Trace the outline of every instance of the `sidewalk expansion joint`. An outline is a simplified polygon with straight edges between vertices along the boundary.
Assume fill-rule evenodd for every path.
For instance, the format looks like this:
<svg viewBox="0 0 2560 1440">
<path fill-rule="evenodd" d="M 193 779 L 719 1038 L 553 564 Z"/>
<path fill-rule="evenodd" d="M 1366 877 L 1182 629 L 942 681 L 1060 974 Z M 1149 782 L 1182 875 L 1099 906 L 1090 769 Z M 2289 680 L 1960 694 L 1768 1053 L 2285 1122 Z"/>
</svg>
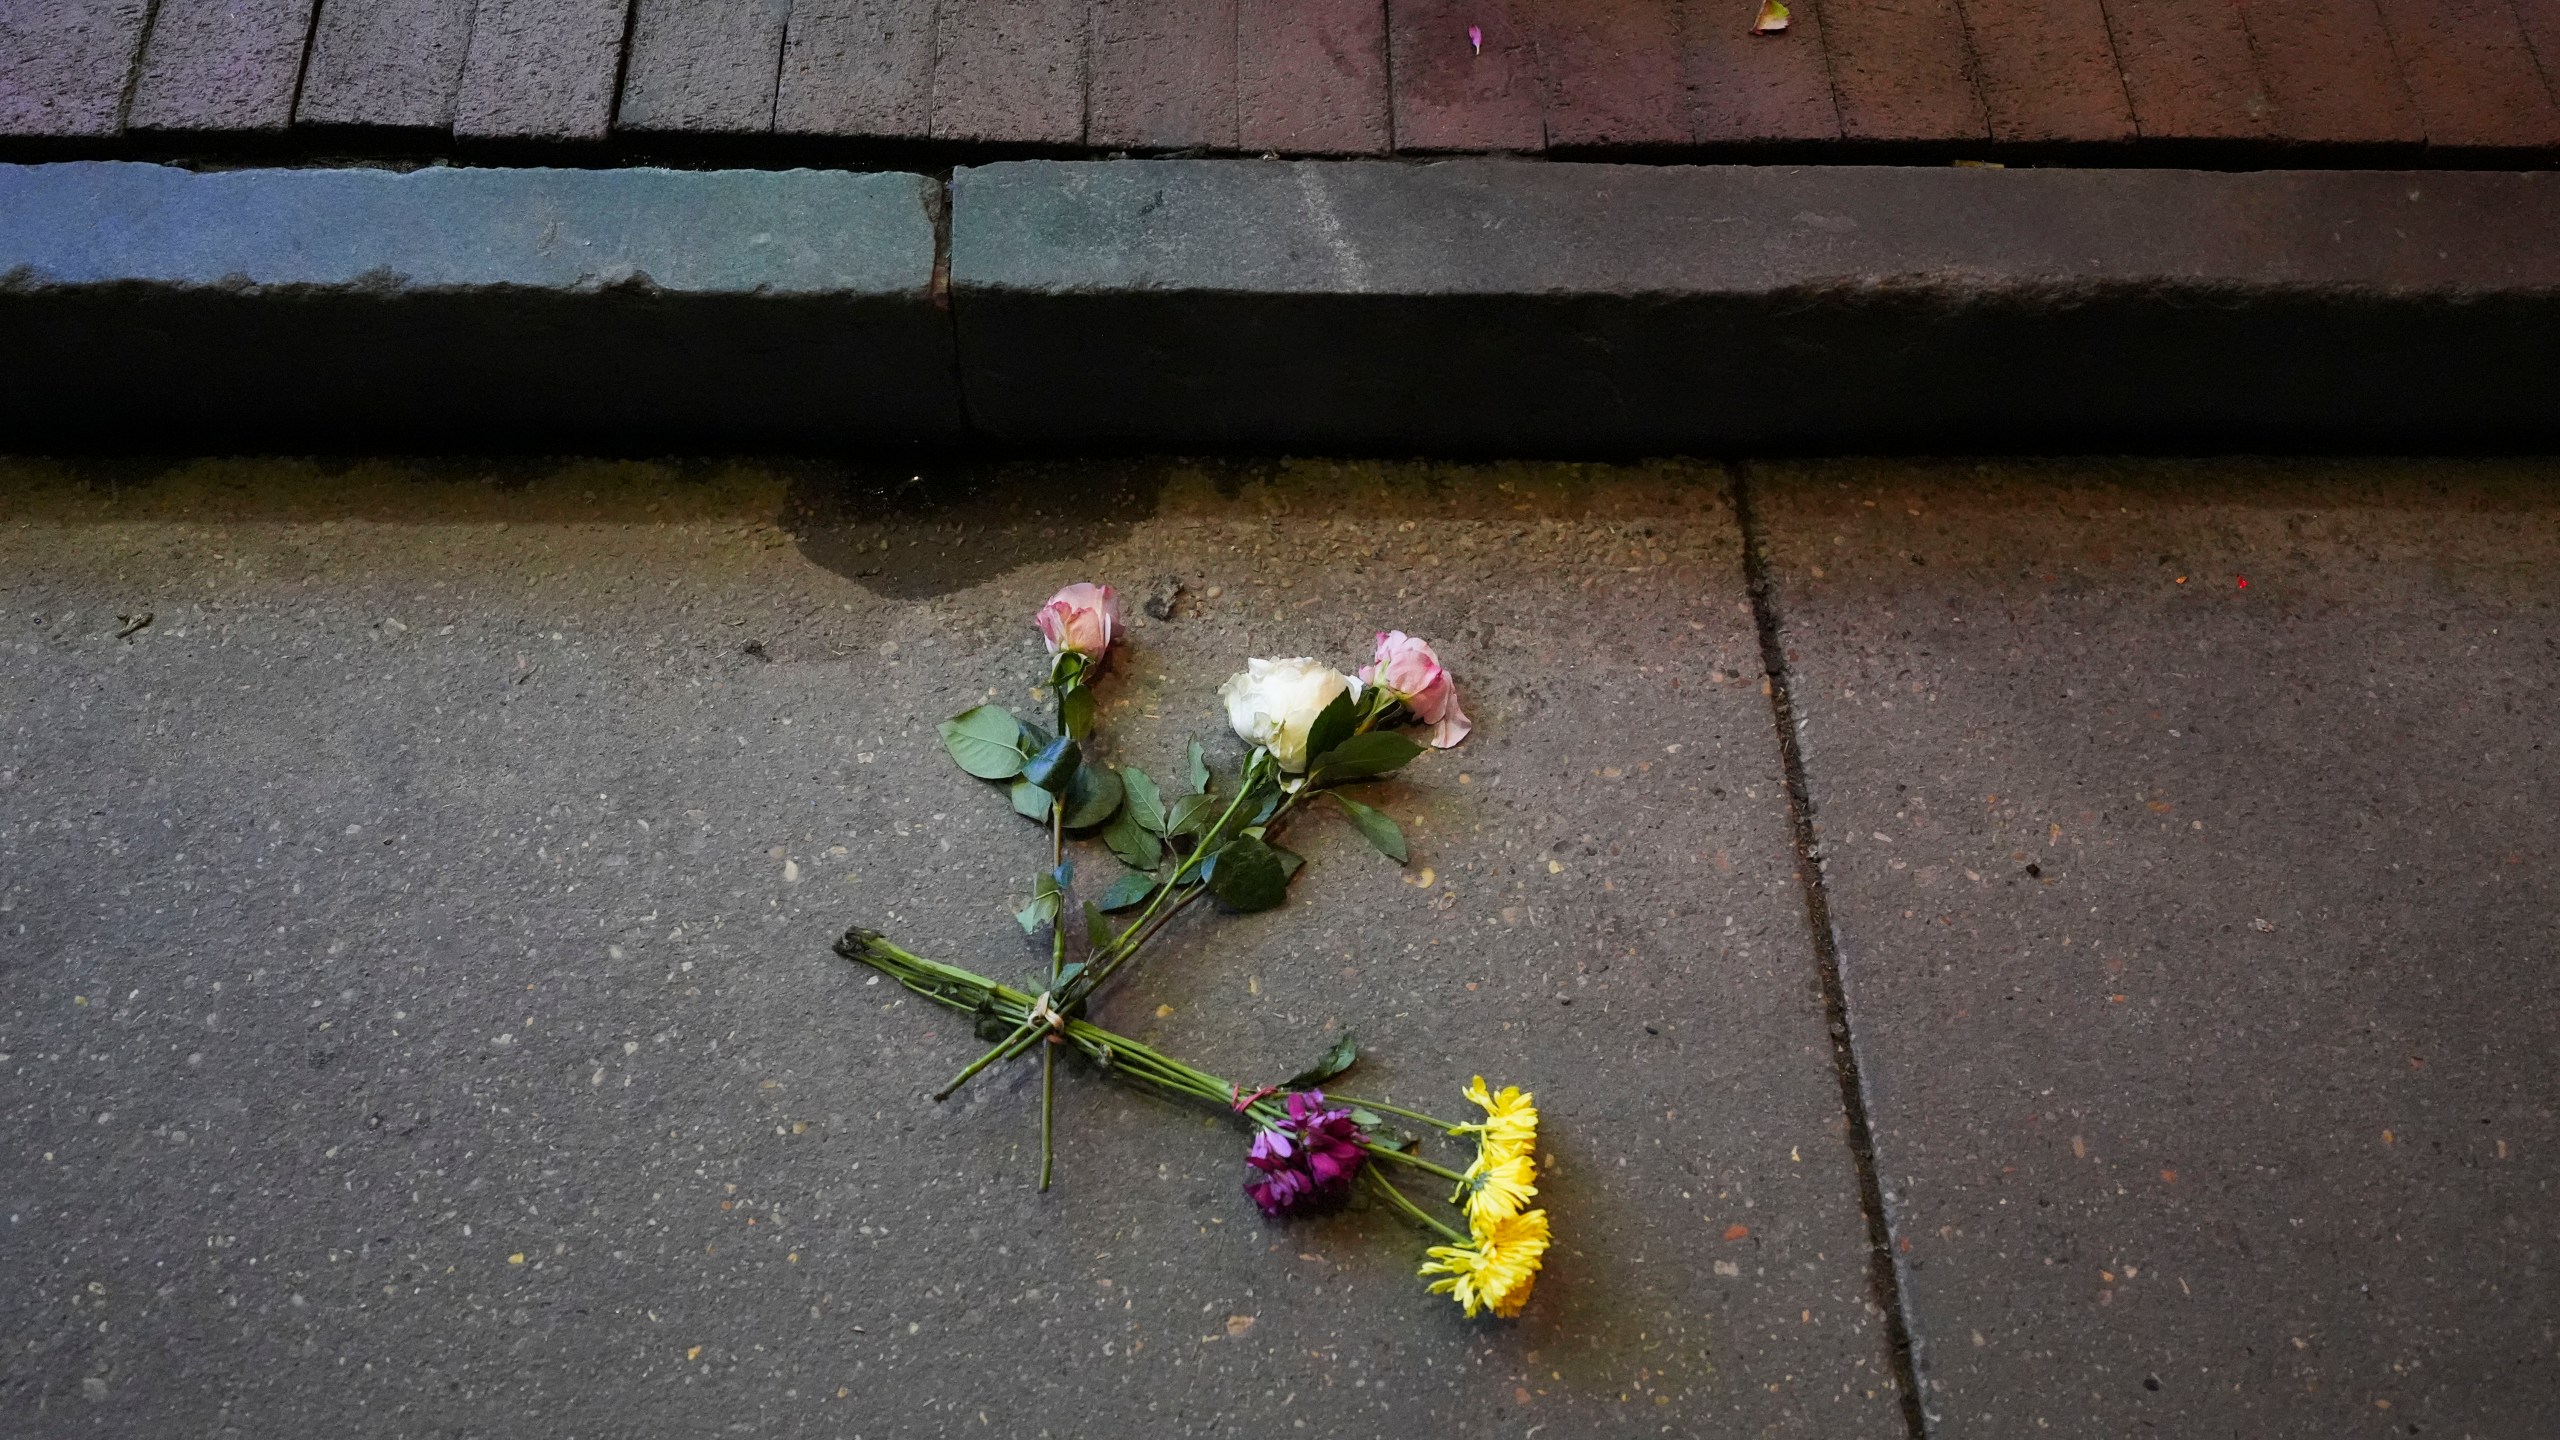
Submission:
<svg viewBox="0 0 2560 1440">
<path fill-rule="evenodd" d="M 1742 537 L 1746 586 L 1759 641 L 1794 836 L 1795 862 L 1820 980 L 1825 1016 L 1869 1240 L 1869 1278 L 1874 1300 L 1883 1313 L 1904 1421 L 1911 1440 L 1929 1440 L 1916 1372 L 1911 1332 L 1878 1171 L 1867 1096 L 1852 1035 L 1836 932 L 1832 923 L 1811 794 L 1797 731 L 1798 721 L 1774 585 L 1755 508 L 1748 461 L 1726 463 L 1731 506 Z"/>
</svg>

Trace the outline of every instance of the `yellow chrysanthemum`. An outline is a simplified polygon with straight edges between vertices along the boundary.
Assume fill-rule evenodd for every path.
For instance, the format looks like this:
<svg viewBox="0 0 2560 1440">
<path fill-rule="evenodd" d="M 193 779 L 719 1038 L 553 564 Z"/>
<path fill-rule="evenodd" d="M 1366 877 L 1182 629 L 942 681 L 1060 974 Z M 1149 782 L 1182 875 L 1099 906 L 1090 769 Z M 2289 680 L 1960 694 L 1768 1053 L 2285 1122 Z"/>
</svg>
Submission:
<svg viewBox="0 0 2560 1440">
<path fill-rule="evenodd" d="M 1464 1093 L 1467 1098 L 1487 1111 L 1487 1121 L 1480 1125 L 1459 1126 L 1460 1130 L 1485 1135 L 1494 1146 L 1525 1150 L 1534 1145 L 1538 1121 L 1538 1113 L 1531 1095 L 1523 1093 L 1515 1086 L 1506 1086 L 1498 1094 L 1490 1093 L 1484 1079 L 1478 1075 Z"/>
<path fill-rule="evenodd" d="M 1470 1319 L 1485 1309 L 1504 1319 L 1517 1316 L 1527 1302 L 1551 1237 L 1545 1211 L 1535 1210 L 1474 1225 L 1472 1243 L 1431 1247 L 1419 1274 L 1443 1276 L 1428 1287 L 1432 1293 L 1450 1294 Z"/>
<path fill-rule="evenodd" d="M 1480 1227 L 1494 1220 L 1518 1215 L 1538 1192 L 1536 1184 L 1537 1171 L 1534 1159 L 1527 1151 L 1489 1146 L 1482 1147 L 1475 1162 L 1468 1168 L 1453 1200 L 1464 1200 L 1471 1225 Z"/>
</svg>

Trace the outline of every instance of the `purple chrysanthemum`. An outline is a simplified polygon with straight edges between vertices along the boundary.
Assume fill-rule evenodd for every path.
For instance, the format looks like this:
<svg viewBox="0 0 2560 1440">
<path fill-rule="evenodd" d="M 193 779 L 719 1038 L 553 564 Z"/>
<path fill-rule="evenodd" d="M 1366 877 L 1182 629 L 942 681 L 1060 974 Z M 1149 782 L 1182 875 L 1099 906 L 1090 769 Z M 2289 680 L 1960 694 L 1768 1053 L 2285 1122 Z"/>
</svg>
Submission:
<svg viewBox="0 0 2560 1440">
<path fill-rule="evenodd" d="M 1289 1094 L 1286 1119 L 1256 1131 L 1247 1159 L 1259 1174 L 1245 1185 L 1246 1192 L 1270 1218 L 1281 1216 L 1312 1202 L 1336 1198 L 1346 1193 L 1363 1159 L 1363 1135 L 1346 1107 L 1327 1108 L 1320 1090 Z"/>
</svg>

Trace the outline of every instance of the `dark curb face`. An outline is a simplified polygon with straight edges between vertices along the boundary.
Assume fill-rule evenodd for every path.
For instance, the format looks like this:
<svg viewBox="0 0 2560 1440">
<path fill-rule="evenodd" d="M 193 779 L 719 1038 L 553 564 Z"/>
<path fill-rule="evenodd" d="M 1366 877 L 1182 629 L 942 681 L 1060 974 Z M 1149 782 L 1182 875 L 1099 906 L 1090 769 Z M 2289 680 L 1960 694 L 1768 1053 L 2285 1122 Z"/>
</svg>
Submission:
<svg viewBox="0 0 2560 1440">
<path fill-rule="evenodd" d="M 2055 171 L 1346 162 L 1009 162 L 935 179 L 891 173 L 499 170 L 190 172 L 121 163 L 0 168 L 0 420 L 22 444 L 520 447 L 827 446 L 876 442 L 1579 455 L 1790 448 L 2155 449 L 2261 446 L 2532 446 L 2560 441 L 2559 184 L 2532 173 Z"/>
</svg>

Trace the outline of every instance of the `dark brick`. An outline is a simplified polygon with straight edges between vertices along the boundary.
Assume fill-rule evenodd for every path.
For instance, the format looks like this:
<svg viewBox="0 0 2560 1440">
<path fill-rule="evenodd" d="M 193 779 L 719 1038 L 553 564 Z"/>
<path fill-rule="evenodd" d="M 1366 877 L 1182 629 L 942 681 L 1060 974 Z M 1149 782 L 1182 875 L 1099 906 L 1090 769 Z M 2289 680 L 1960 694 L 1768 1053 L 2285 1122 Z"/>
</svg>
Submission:
<svg viewBox="0 0 2560 1440">
<path fill-rule="evenodd" d="M 2560 112 L 2509 0 L 2379 0 L 2383 16 L 2430 145 L 2454 147 L 2528 147 L 2560 144 Z"/>
<path fill-rule="evenodd" d="M 1402 151 L 1538 151 L 1544 144 L 1543 106 L 1537 59 L 1529 32 L 1520 22 L 1527 0 L 1389 0 L 1395 147 Z M 1470 42 L 1470 26 L 1481 31 L 1481 52 Z"/>
<path fill-rule="evenodd" d="M 1850 138 L 1897 141 L 1964 141 L 1984 139 L 1989 125 L 1972 77 L 1962 17 L 1953 0 L 1836 0 L 1823 12 L 1824 35 L 1844 135 Z"/>
<path fill-rule="evenodd" d="M 1823 37 L 1820 0 L 1792 4 L 1789 29 L 1775 34 L 1754 34 L 1757 6 L 1740 0 L 1732 4 L 1691 4 L 1684 7 L 1682 44 L 1693 139 L 1703 144 L 1828 140 L 1837 138 L 1840 128 Z"/>
<path fill-rule="evenodd" d="M 2273 104 L 2273 135 L 2289 141 L 2360 144 L 2409 143 L 2424 139 L 2424 129 L 2403 80 L 2379 14 L 2371 0 L 2238 0 Z"/>
<path fill-rule="evenodd" d="M 1548 146 L 1655 146 L 1684 144 L 1691 138 L 1683 83 L 1679 23 L 1673 0 L 1531 0 L 1535 37 L 1545 83 L 1545 136 Z"/>
<path fill-rule="evenodd" d="M 2546 82 L 2556 93 L 2560 93 L 2560 0 L 2515 0 L 2515 9 L 2529 43 L 2533 49 Z"/>
<path fill-rule="evenodd" d="M 1085 0 L 942 0 L 933 96 L 932 135 L 941 139 L 1070 145 L 1082 142 L 1085 127 L 1087 14 Z"/>
<path fill-rule="evenodd" d="M 1247 151 L 1298 154 L 1378 154 L 1391 145 L 1385 11 L 1379 0 L 1237 0 L 1239 145 Z"/>
<path fill-rule="evenodd" d="M 1233 150 L 1237 144 L 1237 0 L 1094 0 L 1091 9 L 1090 73 L 1087 143 L 1101 148 Z"/>
<path fill-rule="evenodd" d="M 793 7 L 784 51 L 774 124 L 784 133 L 907 138 L 920 138 L 930 134 L 936 9 L 933 0 L 797 0 Z"/>
<path fill-rule="evenodd" d="M 479 0 L 454 118 L 454 133 L 463 137 L 601 140 L 610 128 L 630 0 Z"/>
<path fill-rule="evenodd" d="M 754 133 L 772 127 L 782 46 L 791 0 L 638 0 L 616 125 L 623 130 Z"/>
<path fill-rule="evenodd" d="M 2262 84 L 2241 13 L 2231 0 L 2107 0 L 2107 11 L 2138 134 L 2148 140 L 2232 139 L 2261 137 L 2270 129 L 2271 103 Z"/>
<path fill-rule="evenodd" d="M 10 0 L 0 14 L 0 135 L 47 136 L 99 136 L 115 134 L 149 11 L 146 0 Z"/>
<path fill-rule="evenodd" d="M 295 113 L 297 123 L 441 129 L 451 125 L 462 66 L 466 60 L 471 18 L 471 0 L 332 0 L 321 9 Z"/>
<path fill-rule="evenodd" d="M 1991 133 L 1994 140 L 2013 143 L 2114 142 L 2134 139 L 2132 115 L 2100 0 L 1966 0 L 1964 10 Z"/>
<path fill-rule="evenodd" d="M 144 51 L 127 124 L 132 129 L 275 131 L 290 125 L 310 31 L 313 0 L 161 0 Z"/>
</svg>

